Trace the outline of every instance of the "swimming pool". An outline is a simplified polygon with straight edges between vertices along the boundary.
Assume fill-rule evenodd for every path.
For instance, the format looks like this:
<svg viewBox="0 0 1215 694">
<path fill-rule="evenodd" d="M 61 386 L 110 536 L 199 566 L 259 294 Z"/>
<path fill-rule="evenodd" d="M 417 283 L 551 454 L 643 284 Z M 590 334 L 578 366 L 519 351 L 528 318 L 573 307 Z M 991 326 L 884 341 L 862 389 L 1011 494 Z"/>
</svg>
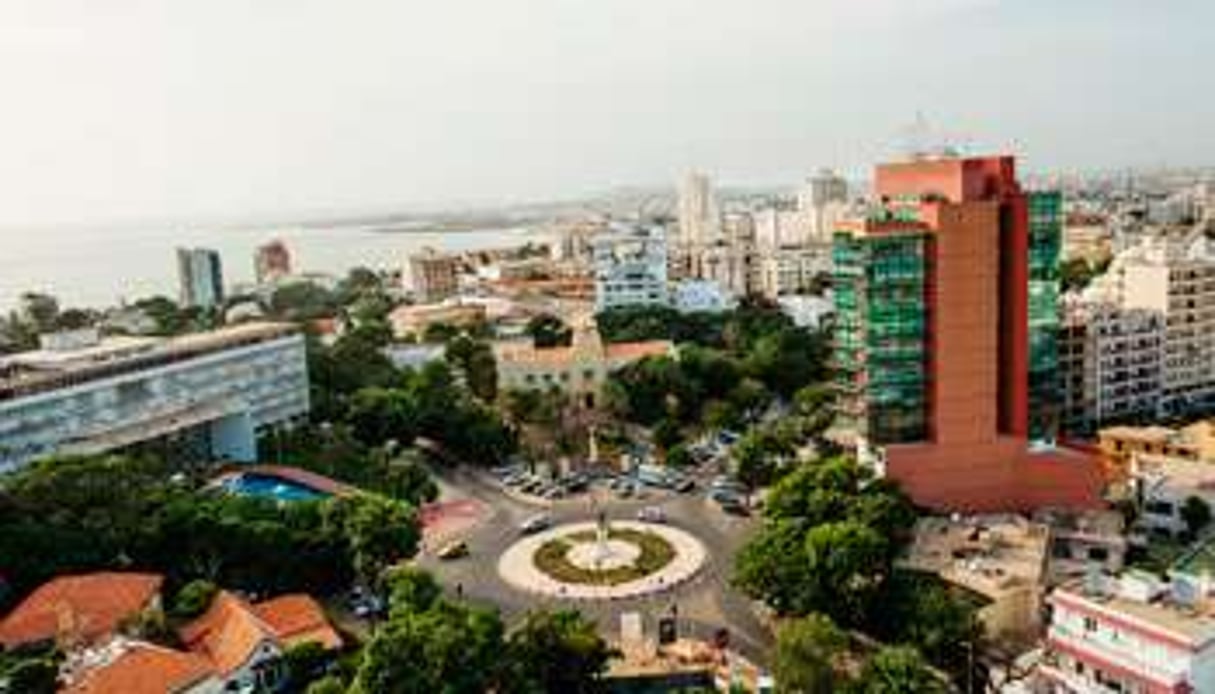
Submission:
<svg viewBox="0 0 1215 694">
<path fill-rule="evenodd" d="M 296 482 L 272 475 L 261 473 L 239 473 L 224 481 L 223 486 L 229 492 L 241 495 L 269 498 L 281 501 L 303 501 L 323 499 L 331 495 L 330 494 Z"/>
</svg>

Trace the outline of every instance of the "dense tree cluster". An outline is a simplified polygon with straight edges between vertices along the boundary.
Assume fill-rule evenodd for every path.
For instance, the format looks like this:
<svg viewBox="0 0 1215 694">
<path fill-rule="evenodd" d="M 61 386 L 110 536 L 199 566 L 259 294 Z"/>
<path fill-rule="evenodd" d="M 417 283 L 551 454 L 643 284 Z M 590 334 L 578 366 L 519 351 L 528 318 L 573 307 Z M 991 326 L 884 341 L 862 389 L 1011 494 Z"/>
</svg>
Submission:
<svg viewBox="0 0 1215 694">
<path fill-rule="evenodd" d="M 770 489 L 763 527 L 736 558 L 735 583 L 747 593 L 768 603 L 778 614 L 790 616 L 819 615 L 842 628 L 859 630 L 890 643 L 914 647 L 933 663 L 957 673 L 965 667 L 963 645 L 976 637 L 973 602 L 952 593 L 935 577 L 896 569 L 894 565 L 917 515 L 903 494 L 891 483 L 874 479 L 852 459 L 839 457 L 801 465 L 783 477 Z"/>
<path fill-rule="evenodd" d="M 447 601 L 430 576 L 415 569 L 398 569 L 389 578 L 391 615 L 366 645 L 349 691 L 353 694 L 452 692 L 474 694 L 488 691 L 577 694 L 602 691 L 600 678 L 612 653 L 593 626 L 576 612 L 530 613 L 509 635 L 497 612 Z"/>
<path fill-rule="evenodd" d="M 516 437 L 489 402 L 496 396 L 496 374 L 493 356 L 485 344 L 460 335 L 449 342 L 447 360 L 429 363 L 419 370 L 397 370 L 381 351 L 384 343 L 356 329 L 340 338 L 332 347 L 313 340 L 308 349 L 314 421 L 328 423 L 332 432 L 348 426 L 356 440 L 373 447 L 393 441 L 402 448 L 420 437 L 440 443 L 448 452 L 463 460 L 480 464 L 500 462 L 516 450 Z"/>
<path fill-rule="evenodd" d="M 671 339 L 681 344 L 678 358 L 648 358 L 619 371 L 607 384 L 607 401 L 614 414 L 651 427 L 666 419 L 679 426 L 698 424 L 716 428 L 736 427 L 757 416 L 775 397 L 790 399 L 801 389 L 824 380 L 829 349 L 826 334 L 795 327 L 789 318 L 772 305 L 749 303 L 733 311 L 717 314 L 686 314 L 660 307 L 634 307 L 609 311 L 599 314 L 600 329 L 606 340 Z"/>
<path fill-rule="evenodd" d="M 297 590 L 324 594 L 347 586 L 353 578 L 373 579 L 381 568 L 415 553 L 419 534 L 413 505 L 373 494 L 285 504 L 198 489 L 180 477 L 162 460 L 121 456 L 87 458 L 51 458 L 29 466 L 0 481 L 0 556 L 5 557 L 4 575 L 14 601 L 41 582 L 57 574 L 111 568 L 163 572 L 175 586 L 197 579 L 265 595 Z"/>
</svg>

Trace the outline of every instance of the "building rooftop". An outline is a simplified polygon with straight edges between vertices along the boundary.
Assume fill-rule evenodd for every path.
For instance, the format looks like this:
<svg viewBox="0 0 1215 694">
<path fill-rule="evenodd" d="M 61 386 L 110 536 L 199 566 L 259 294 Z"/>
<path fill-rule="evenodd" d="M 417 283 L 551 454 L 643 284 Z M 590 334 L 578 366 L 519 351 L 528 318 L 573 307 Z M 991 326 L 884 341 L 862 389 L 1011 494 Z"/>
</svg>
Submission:
<svg viewBox="0 0 1215 694">
<path fill-rule="evenodd" d="M 97 663 L 84 662 L 79 676 L 74 678 L 60 691 L 64 694 L 159 694 L 183 691 L 215 674 L 212 666 L 205 658 L 145 642 L 134 642 L 118 640 L 100 651 L 90 654 Z"/>
<path fill-rule="evenodd" d="M 1129 572 L 1116 581 L 1106 580 L 1097 582 L 1080 579 L 1065 584 L 1051 594 L 1048 601 L 1055 605 L 1086 607 L 1096 607 L 1114 615 L 1132 619 L 1168 633 L 1183 641 L 1199 646 L 1215 639 L 1215 619 L 1210 606 L 1200 601 L 1192 605 L 1179 603 L 1168 590 L 1167 583 L 1147 588 L 1147 592 L 1141 594 L 1138 589 L 1128 591 L 1128 585 L 1159 583 L 1151 576 L 1141 576 L 1136 572 Z M 1096 586 L 1089 583 L 1101 583 Z"/>
<path fill-rule="evenodd" d="M 293 324 L 264 322 L 248 322 L 211 331 L 165 338 L 118 336 L 100 338 L 94 342 L 73 344 L 15 354 L 0 359 L 0 400 L 27 395 L 69 384 L 110 376 L 128 369 L 165 363 L 286 336 L 298 331 Z"/>
<path fill-rule="evenodd" d="M 285 647 L 309 641 L 317 642 L 327 649 L 338 649 L 343 641 L 330 624 L 319 605 L 309 596 L 300 594 L 283 596 L 252 605 L 229 591 L 220 591 L 204 614 L 178 631 L 182 641 L 190 651 L 208 659 L 220 673 L 228 674 L 242 666 L 262 643 L 269 641 Z"/>
<path fill-rule="evenodd" d="M 28 596 L 0 622 L 0 645 L 10 649 L 21 645 L 60 640 L 64 638 L 75 641 L 92 642 L 115 631 L 122 620 L 144 609 L 159 592 L 164 577 L 156 574 L 121 572 L 98 572 L 89 574 L 61 576 L 44 583 Z"/>
<path fill-rule="evenodd" d="M 1050 529 L 1045 525 L 1028 521 L 1018 516 L 1003 516 L 993 515 L 956 519 L 935 516 L 921 518 L 916 524 L 913 542 L 902 564 L 908 568 L 939 574 L 943 578 L 992 599 L 998 598 L 1007 592 L 1041 584 L 1048 554 Z"/>
</svg>

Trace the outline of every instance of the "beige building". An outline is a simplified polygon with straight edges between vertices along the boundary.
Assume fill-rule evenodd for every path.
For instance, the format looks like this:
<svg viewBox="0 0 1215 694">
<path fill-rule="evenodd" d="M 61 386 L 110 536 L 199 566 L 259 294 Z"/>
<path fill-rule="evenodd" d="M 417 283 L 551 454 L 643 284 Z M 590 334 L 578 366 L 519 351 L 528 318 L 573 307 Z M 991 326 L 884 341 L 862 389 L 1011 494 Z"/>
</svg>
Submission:
<svg viewBox="0 0 1215 694">
<path fill-rule="evenodd" d="M 765 297 L 774 298 L 795 294 L 806 294 L 819 275 L 830 274 L 832 267 L 830 246 L 800 246 L 772 249 L 763 253 L 759 261 L 760 275 L 760 290 Z"/>
<path fill-rule="evenodd" d="M 670 341 L 658 341 L 606 344 L 602 341 L 592 316 L 584 315 L 572 320 L 573 335 L 571 346 L 538 348 L 529 340 L 497 343 L 494 348 L 500 390 L 513 389 L 557 389 L 565 392 L 588 407 L 594 407 L 601 388 L 610 373 L 645 357 L 671 355 L 675 351 Z"/>
<path fill-rule="evenodd" d="M 1199 229 L 1185 233 L 1167 233 L 1150 239 L 1121 253 L 1114 259 L 1108 272 L 1086 291 L 1086 295 L 1112 300 L 1122 308 L 1148 310 L 1162 316 L 1165 321 L 1164 373 L 1161 409 L 1166 414 L 1181 414 L 1215 408 L 1215 244 Z"/>
<path fill-rule="evenodd" d="M 977 593 L 990 602 L 977 613 L 987 635 L 999 641 L 1019 643 L 1032 641 L 1041 629 L 1041 607 L 1044 596 L 1051 534 L 1048 525 L 1028 521 L 1018 516 L 985 516 L 957 521 L 942 517 L 923 517 L 916 524 L 914 540 L 907 556 L 901 563 L 905 568 L 937 574 L 944 580 Z"/>
<path fill-rule="evenodd" d="M 421 302 L 435 302 L 456 294 L 459 288 L 458 280 L 462 262 L 458 256 L 439 252 L 432 248 L 427 248 L 410 256 L 408 261 L 410 282 L 417 300 Z"/>
<path fill-rule="evenodd" d="M 410 336 L 421 337 L 431 325 L 444 324 L 459 328 L 471 327 L 486 322 L 487 310 L 485 304 L 450 301 L 441 303 L 400 306 L 388 314 L 388 320 L 397 339 L 404 339 Z"/>
</svg>

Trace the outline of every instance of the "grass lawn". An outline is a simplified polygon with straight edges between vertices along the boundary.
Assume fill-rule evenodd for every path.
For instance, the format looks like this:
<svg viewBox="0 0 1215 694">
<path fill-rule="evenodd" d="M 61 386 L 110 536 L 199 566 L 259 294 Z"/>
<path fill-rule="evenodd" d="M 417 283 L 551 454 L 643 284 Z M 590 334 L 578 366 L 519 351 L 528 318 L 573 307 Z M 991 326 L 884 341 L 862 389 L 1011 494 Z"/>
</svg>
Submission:
<svg viewBox="0 0 1215 694">
<path fill-rule="evenodd" d="M 656 572 L 670 563 L 675 558 L 675 551 L 671 544 L 657 534 L 630 529 L 609 530 L 609 538 L 637 545 L 641 551 L 637 559 L 633 564 L 600 571 L 580 567 L 568 561 L 568 553 L 575 544 L 595 541 L 595 531 L 583 531 L 545 542 L 535 553 L 533 560 L 537 568 L 553 579 L 567 583 L 576 584 L 612 586 L 635 580 Z"/>
</svg>

